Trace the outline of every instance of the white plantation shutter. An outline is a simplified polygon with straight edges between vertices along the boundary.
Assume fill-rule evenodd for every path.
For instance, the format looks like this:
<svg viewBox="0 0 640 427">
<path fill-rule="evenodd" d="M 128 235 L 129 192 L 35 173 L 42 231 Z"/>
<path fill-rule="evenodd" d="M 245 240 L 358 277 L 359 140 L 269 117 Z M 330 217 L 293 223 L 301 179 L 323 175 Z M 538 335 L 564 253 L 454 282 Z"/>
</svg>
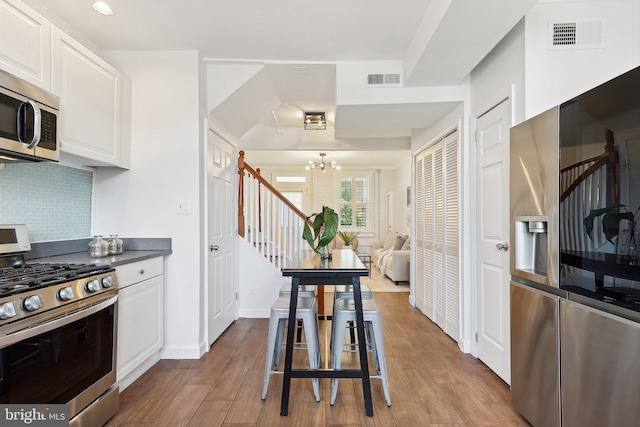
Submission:
<svg viewBox="0 0 640 427">
<path fill-rule="evenodd" d="M 416 263 L 416 304 L 421 311 L 438 325 L 455 340 L 459 340 L 460 293 L 459 288 L 459 244 L 460 234 L 458 230 L 459 218 L 459 159 L 457 131 L 416 155 Z"/>
<path fill-rule="evenodd" d="M 340 226 L 349 227 L 353 225 L 353 206 L 352 204 L 353 200 L 352 177 L 343 177 L 339 179 L 339 192 L 341 205 L 340 208 Z"/>
<path fill-rule="evenodd" d="M 372 174 L 368 173 L 348 174 L 346 173 L 339 177 L 340 207 L 340 226 L 352 228 L 358 230 L 366 230 L 372 228 L 372 223 L 371 214 L 372 210 L 371 201 L 371 190 Z"/>
</svg>

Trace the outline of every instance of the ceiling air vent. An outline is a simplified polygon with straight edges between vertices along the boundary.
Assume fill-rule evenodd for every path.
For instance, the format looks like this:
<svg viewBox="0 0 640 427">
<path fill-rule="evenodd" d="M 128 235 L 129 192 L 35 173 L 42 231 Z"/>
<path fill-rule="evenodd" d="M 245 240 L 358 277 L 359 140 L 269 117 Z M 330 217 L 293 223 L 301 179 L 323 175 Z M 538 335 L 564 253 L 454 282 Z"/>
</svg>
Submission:
<svg viewBox="0 0 640 427">
<path fill-rule="evenodd" d="M 367 74 L 367 85 L 372 86 L 377 86 L 390 85 L 399 86 L 401 83 L 401 78 L 399 73 L 397 74 Z"/>
<path fill-rule="evenodd" d="M 556 21 L 549 24 L 549 50 L 570 49 L 577 49 L 600 48 L 604 47 L 603 36 L 603 21 L 574 22 L 570 21 Z"/>
</svg>

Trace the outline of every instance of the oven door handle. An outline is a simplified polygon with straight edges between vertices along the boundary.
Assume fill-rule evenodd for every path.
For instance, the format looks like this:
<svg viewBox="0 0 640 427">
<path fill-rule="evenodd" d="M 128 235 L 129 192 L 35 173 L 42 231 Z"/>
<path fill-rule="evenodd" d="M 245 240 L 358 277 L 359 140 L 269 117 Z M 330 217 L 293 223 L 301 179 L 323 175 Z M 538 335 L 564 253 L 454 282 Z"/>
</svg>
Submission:
<svg viewBox="0 0 640 427">
<path fill-rule="evenodd" d="M 43 320 L 19 330 L 0 337 L 0 349 L 40 334 L 45 333 L 86 317 L 102 310 L 116 303 L 118 299 L 118 295 L 109 298 L 85 308 L 48 319 Z"/>
</svg>

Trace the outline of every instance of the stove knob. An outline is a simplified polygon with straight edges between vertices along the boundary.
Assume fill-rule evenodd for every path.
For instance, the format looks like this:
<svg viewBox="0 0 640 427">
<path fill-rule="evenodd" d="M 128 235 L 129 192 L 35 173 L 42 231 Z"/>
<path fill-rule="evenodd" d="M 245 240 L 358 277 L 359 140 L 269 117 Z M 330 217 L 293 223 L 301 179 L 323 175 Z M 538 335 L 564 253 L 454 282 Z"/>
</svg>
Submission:
<svg viewBox="0 0 640 427">
<path fill-rule="evenodd" d="M 99 281 L 96 279 L 87 283 L 86 288 L 88 292 L 96 292 L 100 290 L 101 288 Z"/>
<path fill-rule="evenodd" d="M 109 288 L 113 286 L 113 279 L 111 276 L 107 276 L 102 279 L 102 286 L 105 288 Z"/>
<path fill-rule="evenodd" d="M 42 307 L 41 301 L 39 296 L 38 295 L 34 295 L 29 297 L 24 300 L 24 307 L 27 311 L 32 312 Z"/>
<path fill-rule="evenodd" d="M 58 293 L 58 298 L 63 301 L 67 301 L 73 299 L 75 296 L 72 287 L 66 287 L 61 289 L 60 289 Z"/>
<path fill-rule="evenodd" d="M 16 312 L 12 301 L 1 305 L 0 306 L 0 319 L 3 320 L 10 318 L 16 315 Z"/>
</svg>

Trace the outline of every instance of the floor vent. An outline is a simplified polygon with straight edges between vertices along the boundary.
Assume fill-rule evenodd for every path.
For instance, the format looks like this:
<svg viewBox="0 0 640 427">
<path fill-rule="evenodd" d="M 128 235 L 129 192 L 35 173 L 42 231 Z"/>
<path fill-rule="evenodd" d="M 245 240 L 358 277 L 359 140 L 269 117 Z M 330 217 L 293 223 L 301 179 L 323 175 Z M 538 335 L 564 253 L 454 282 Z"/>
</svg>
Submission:
<svg viewBox="0 0 640 427">
<path fill-rule="evenodd" d="M 554 22 L 550 22 L 549 29 L 549 50 L 568 49 L 577 49 L 600 48 L 604 47 L 603 36 L 603 21 L 576 22 L 564 21 L 558 21 Z"/>
<path fill-rule="evenodd" d="M 400 74 L 367 74 L 367 85 L 373 86 L 390 85 L 395 85 L 397 86 L 401 84 L 401 78 Z"/>
</svg>

